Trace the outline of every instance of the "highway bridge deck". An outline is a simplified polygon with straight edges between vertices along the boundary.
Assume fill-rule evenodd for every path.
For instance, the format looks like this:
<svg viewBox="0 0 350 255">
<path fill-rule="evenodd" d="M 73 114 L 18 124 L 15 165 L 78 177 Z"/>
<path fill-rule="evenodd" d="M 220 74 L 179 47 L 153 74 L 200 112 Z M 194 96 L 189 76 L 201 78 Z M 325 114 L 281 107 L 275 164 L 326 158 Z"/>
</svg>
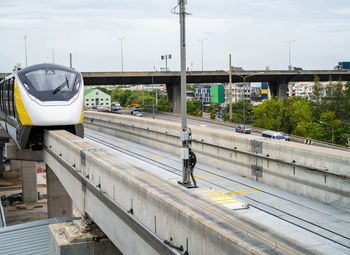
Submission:
<svg viewBox="0 0 350 255">
<path fill-rule="evenodd" d="M 265 227 L 295 243 L 300 245 L 308 251 L 313 251 L 317 253 L 334 254 L 350 254 L 350 215 L 346 212 L 324 204 L 271 187 L 267 185 L 202 164 L 196 164 L 195 173 L 199 188 L 188 190 L 189 194 L 201 197 L 209 204 L 214 204 L 216 209 L 226 213 L 228 208 L 233 215 L 226 215 L 230 217 L 236 215 L 240 215 L 243 221 L 247 219 Z M 177 155 L 169 154 L 156 149 L 92 130 L 86 129 L 86 140 L 92 142 L 110 152 L 124 158 L 126 162 L 132 162 L 153 174 L 159 176 L 161 181 L 175 184 L 181 177 L 181 162 Z"/>
</svg>

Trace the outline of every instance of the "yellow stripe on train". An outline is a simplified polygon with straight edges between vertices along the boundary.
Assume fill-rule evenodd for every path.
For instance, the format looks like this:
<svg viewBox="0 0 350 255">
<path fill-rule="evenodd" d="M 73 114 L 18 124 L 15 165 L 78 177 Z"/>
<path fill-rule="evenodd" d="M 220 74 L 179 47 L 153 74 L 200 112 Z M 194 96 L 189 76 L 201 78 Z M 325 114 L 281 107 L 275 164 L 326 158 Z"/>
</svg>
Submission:
<svg viewBox="0 0 350 255">
<path fill-rule="evenodd" d="M 29 125 L 33 126 L 34 125 L 29 116 L 25 108 L 19 92 L 16 80 L 15 79 L 14 93 L 15 101 L 18 115 L 22 125 Z"/>
</svg>

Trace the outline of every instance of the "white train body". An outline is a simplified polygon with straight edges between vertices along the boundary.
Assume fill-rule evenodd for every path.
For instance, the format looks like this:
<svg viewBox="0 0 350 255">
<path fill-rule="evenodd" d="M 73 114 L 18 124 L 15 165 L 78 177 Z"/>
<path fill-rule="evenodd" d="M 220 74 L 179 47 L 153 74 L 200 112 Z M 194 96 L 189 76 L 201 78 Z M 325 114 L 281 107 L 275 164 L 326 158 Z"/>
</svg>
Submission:
<svg viewBox="0 0 350 255">
<path fill-rule="evenodd" d="M 44 129 L 65 129 L 79 136 L 83 137 L 83 125 L 82 125 L 84 109 L 84 87 L 82 75 L 76 71 L 62 66 L 50 64 L 41 64 L 19 70 L 4 79 L 0 84 L 0 122 L 2 126 L 16 142 L 20 149 L 24 149 L 32 147 L 34 145 L 40 145 Z"/>
</svg>

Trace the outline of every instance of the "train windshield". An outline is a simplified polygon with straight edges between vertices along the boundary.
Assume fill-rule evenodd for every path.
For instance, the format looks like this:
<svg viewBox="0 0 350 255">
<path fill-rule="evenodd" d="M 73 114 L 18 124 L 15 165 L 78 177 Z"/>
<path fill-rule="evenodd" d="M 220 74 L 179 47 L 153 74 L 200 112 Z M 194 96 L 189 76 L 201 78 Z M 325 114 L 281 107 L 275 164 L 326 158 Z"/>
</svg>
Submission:
<svg viewBox="0 0 350 255">
<path fill-rule="evenodd" d="M 34 70 L 29 69 L 29 70 L 24 69 L 18 72 L 21 81 L 28 93 L 42 101 L 67 101 L 77 94 L 81 81 L 81 77 L 80 73 L 70 69 L 66 68 L 62 68 L 55 66 L 44 66 L 33 69 Z"/>
</svg>

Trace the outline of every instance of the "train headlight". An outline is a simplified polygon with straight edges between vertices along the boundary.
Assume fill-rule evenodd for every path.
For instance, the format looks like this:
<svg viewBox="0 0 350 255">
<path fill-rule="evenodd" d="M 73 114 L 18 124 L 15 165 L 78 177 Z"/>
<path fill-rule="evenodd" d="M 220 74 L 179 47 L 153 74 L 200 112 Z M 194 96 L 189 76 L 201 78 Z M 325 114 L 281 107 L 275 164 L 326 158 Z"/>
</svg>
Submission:
<svg viewBox="0 0 350 255">
<path fill-rule="evenodd" d="M 76 90 L 78 90 L 80 86 L 80 82 L 79 81 L 76 85 Z"/>
</svg>

